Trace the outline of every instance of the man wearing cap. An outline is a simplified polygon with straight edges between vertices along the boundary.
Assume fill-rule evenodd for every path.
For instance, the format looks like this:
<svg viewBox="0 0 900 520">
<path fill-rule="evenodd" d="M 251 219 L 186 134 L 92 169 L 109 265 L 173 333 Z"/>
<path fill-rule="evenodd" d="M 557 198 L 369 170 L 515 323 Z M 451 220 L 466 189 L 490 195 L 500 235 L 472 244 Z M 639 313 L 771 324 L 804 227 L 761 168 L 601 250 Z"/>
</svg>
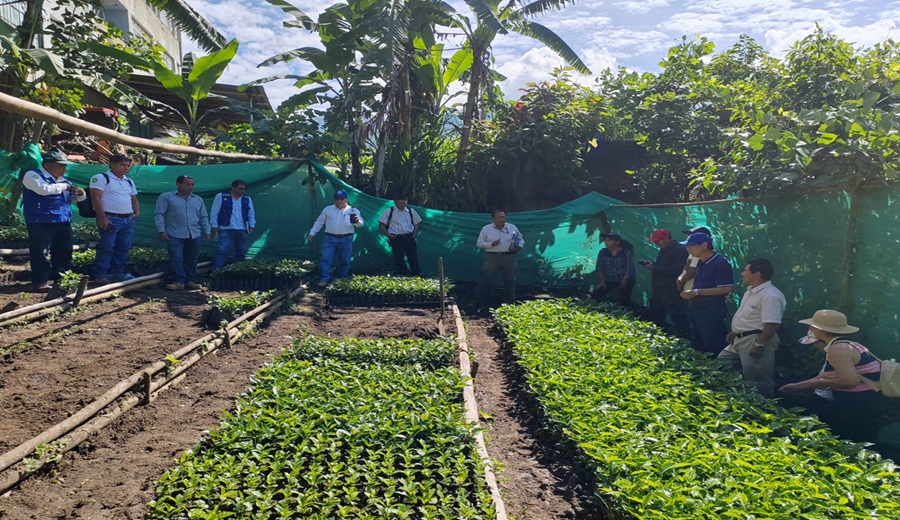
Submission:
<svg viewBox="0 0 900 520">
<path fill-rule="evenodd" d="M 647 240 L 660 248 L 655 262 L 645 259 L 638 261 L 642 266 L 651 272 L 651 288 L 650 307 L 651 319 L 660 326 L 665 326 L 667 313 L 671 318 L 677 335 L 686 338 L 691 338 L 691 329 L 685 301 L 680 297 L 680 292 L 676 286 L 676 279 L 682 271 L 688 256 L 686 249 L 679 243 L 674 240 L 670 231 L 663 229 L 657 229 Z"/>
<path fill-rule="evenodd" d="M 112 154 L 109 160 L 109 171 L 93 176 L 90 182 L 90 194 L 93 207 L 97 214 L 96 221 L 100 236 L 93 268 L 93 280 L 98 283 L 105 283 L 131 280 L 133 276 L 125 271 L 129 253 L 134 237 L 134 220 L 141 214 L 134 181 L 127 176 L 132 163 L 130 158 L 122 154 Z"/>
<path fill-rule="evenodd" d="M 215 196 L 210 213 L 213 236 L 218 236 L 219 243 L 213 266 L 214 270 L 223 267 L 229 254 L 233 252 L 235 262 L 244 262 L 249 245 L 250 238 L 256 227 L 255 209 L 251 198 L 245 194 L 246 190 L 246 183 L 240 179 L 232 182 L 230 190 L 221 193 Z"/>
<path fill-rule="evenodd" d="M 76 202 L 85 201 L 86 195 L 84 190 L 71 184 L 64 176 L 68 165 L 72 164 L 63 153 L 56 151 L 42 153 L 42 167 L 28 172 L 21 178 L 24 189 L 22 201 L 24 217 L 29 237 L 29 246 L 32 286 L 34 292 L 48 292 L 51 287 L 49 281 L 58 279 L 61 273 L 71 269 L 73 238 L 71 225 L 73 196 Z M 44 252 L 49 246 L 50 252 L 50 263 L 46 258 Z"/>
<path fill-rule="evenodd" d="M 331 279 L 331 268 L 336 255 L 338 259 L 338 267 L 337 278 L 346 278 L 349 274 L 355 228 L 363 227 L 364 222 L 358 210 L 348 205 L 348 194 L 342 190 L 337 190 L 334 195 L 334 204 L 324 208 L 308 233 L 307 240 L 312 241 L 318 232 L 324 228 L 325 236 L 323 241 L 319 266 L 319 278 L 318 287 L 325 287 Z"/>
<path fill-rule="evenodd" d="M 173 280 L 165 288 L 170 290 L 199 289 L 203 287 L 196 282 L 198 276 L 197 265 L 201 244 L 201 233 L 204 240 L 209 241 L 211 232 L 208 214 L 202 198 L 192 193 L 196 182 L 191 176 L 183 175 L 176 178 L 176 191 L 161 193 L 156 202 L 154 222 L 160 239 L 166 242 L 171 267 L 174 274 Z"/>
<path fill-rule="evenodd" d="M 741 300 L 740 305 L 731 322 L 731 332 L 727 335 L 728 344 L 717 357 L 735 369 L 741 369 L 745 380 L 755 382 L 760 392 L 767 397 L 774 397 L 774 354 L 779 342 L 777 330 L 781 322 L 786 303 L 783 293 L 774 286 L 771 281 L 774 271 L 772 263 L 765 259 L 754 259 L 749 262 L 741 273 L 742 279 L 748 287 Z"/>
<path fill-rule="evenodd" d="M 485 297 L 487 290 L 497 273 L 501 274 L 504 287 L 504 301 L 509 304 L 515 303 L 515 288 L 518 253 L 524 245 L 524 240 L 521 233 L 515 225 L 506 222 L 506 215 L 504 211 L 497 209 L 492 212 L 492 223 L 485 226 L 481 229 L 475 246 L 484 249 L 485 253 L 481 277 L 476 285 L 473 294 L 476 305 L 481 305 Z"/>
<path fill-rule="evenodd" d="M 692 347 L 711 356 L 717 356 L 725 348 L 729 331 L 725 322 L 727 315 L 726 296 L 732 292 L 734 287 L 733 269 L 728 261 L 714 250 L 711 236 L 698 232 L 691 235 L 681 244 L 685 246 L 689 254 L 696 256 L 699 260 L 692 290 L 681 291 L 681 297 L 689 302 L 689 313 L 692 329 Z"/>
<path fill-rule="evenodd" d="M 379 220 L 379 228 L 388 238 L 397 272 L 402 275 L 411 274 L 417 277 L 421 271 L 418 259 L 416 239 L 422 219 L 415 210 L 407 206 L 407 195 L 399 195 L 394 198 L 394 206 L 385 210 Z M 408 269 L 404 256 L 409 263 Z"/>
<path fill-rule="evenodd" d="M 699 260 L 698 258 L 691 255 L 689 255 L 687 259 L 683 270 L 676 280 L 676 284 L 679 291 L 690 290 L 693 286 L 693 280 Z M 688 236 L 694 233 L 702 233 L 711 236 L 711 232 L 708 228 L 701 226 L 697 226 L 687 230 L 683 230 L 683 233 Z"/>
</svg>

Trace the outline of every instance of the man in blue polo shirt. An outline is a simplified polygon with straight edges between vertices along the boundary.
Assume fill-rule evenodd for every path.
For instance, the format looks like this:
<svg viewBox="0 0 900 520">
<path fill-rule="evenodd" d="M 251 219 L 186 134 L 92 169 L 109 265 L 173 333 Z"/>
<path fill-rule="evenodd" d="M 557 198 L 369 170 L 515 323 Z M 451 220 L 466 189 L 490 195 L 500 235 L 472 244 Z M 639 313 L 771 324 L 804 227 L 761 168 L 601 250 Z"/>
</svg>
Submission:
<svg viewBox="0 0 900 520">
<path fill-rule="evenodd" d="M 712 237 L 703 233 L 694 233 L 683 243 L 689 254 L 700 259 L 694 278 L 693 288 L 682 292 L 681 297 L 689 301 L 689 312 L 692 328 L 692 347 L 713 357 L 717 356 L 727 345 L 729 330 L 726 324 L 727 313 L 726 298 L 733 291 L 734 285 L 733 269 L 728 260 L 713 250 Z"/>
</svg>

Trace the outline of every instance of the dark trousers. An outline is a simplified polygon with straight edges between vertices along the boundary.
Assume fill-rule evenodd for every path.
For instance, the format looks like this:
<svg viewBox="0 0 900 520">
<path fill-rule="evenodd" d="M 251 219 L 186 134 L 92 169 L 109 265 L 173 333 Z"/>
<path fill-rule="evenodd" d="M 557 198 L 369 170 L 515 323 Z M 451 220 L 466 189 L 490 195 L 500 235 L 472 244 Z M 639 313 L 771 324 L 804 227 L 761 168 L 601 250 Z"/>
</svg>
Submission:
<svg viewBox="0 0 900 520">
<path fill-rule="evenodd" d="M 30 261 L 32 283 L 41 284 L 51 280 L 58 280 L 60 273 L 71 270 L 73 239 L 71 224 L 67 223 L 44 223 L 28 225 Z M 49 246 L 50 252 L 50 260 L 48 263 L 44 252 Z"/>
<path fill-rule="evenodd" d="M 631 305 L 631 296 L 635 285 L 635 281 L 631 279 L 623 288 L 620 284 L 620 281 L 610 282 L 608 280 L 605 286 L 596 288 L 591 296 L 597 301 L 611 301 L 627 307 Z"/>
<path fill-rule="evenodd" d="M 649 304 L 650 316 L 653 322 L 662 327 L 667 327 L 666 315 L 671 317 L 676 334 L 681 337 L 686 338 L 691 338 L 691 323 L 688 315 L 687 302 L 681 298 L 680 293 L 674 285 L 670 288 L 653 288 Z"/>
<path fill-rule="evenodd" d="M 499 272 L 502 276 L 504 288 L 504 301 L 509 304 L 515 303 L 515 288 L 517 264 L 517 254 L 499 254 L 486 252 L 482 269 L 482 275 L 474 290 L 474 297 L 478 302 L 483 300 L 489 287 L 495 276 Z"/>
<path fill-rule="evenodd" d="M 395 235 L 395 238 L 389 240 L 396 269 L 399 274 L 406 274 L 419 275 L 421 271 L 418 258 L 416 239 L 410 234 L 404 235 Z M 407 259 L 409 264 L 408 269 L 404 257 Z"/>
<path fill-rule="evenodd" d="M 692 346 L 697 350 L 716 356 L 727 346 L 727 337 L 729 330 L 726 325 L 727 309 L 724 297 L 698 297 L 689 301 L 689 313 L 692 330 Z"/>
</svg>

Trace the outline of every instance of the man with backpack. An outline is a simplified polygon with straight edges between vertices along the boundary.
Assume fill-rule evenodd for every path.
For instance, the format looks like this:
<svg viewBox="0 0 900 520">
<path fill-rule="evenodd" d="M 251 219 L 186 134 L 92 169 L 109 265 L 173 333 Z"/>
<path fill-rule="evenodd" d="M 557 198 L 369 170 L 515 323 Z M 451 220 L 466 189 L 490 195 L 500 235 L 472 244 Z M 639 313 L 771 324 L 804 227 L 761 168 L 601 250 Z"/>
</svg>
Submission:
<svg viewBox="0 0 900 520">
<path fill-rule="evenodd" d="M 93 281 L 101 284 L 131 280 L 135 277 L 126 271 L 129 252 L 133 244 L 135 219 L 141 214 L 134 181 L 127 176 L 132 163 L 130 158 L 122 154 L 112 154 L 109 160 L 109 171 L 91 177 L 89 189 L 100 237 L 93 267 Z"/>
<path fill-rule="evenodd" d="M 411 274 L 417 277 L 421 272 L 418 257 L 416 239 L 422 219 L 415 210 L 407 206 L 407 195 L 399 195 L 394 198 L 394 206 L 385 210 L 379 220 L 379 226 L 381 230 L 388 237 L 397 273 L 403 275 Z M 404 256 L 409 264 L 408 268 Z"/>
<path fill-rule="evenodd" d="M 246 183 L 242 180 L 234 180 L 231 185 L 231 189 L 217 195 L 213 202 L 210 214 L 213 236 L 218 236 L 218 250 L 214 260 L 213 270 L 222 268 L 230 252 L 234 252 L 234 262 L 244 262 L 249 245 L 249 238 L 256 226 L 255 211 L 251 197 L 245 195 Z"/>
<path fill-rule="evenodd" d="M 84 190 L 71 184 L 64 176 L 70 162 L 64 154 L 58 151 L 50 151 L 42 154 L 42 166 L 25 174 L 22 179 L 23 189 L 23 213 L 28 232 L 32 283 L 32 292 L 47 292 L 52 288 L 48 280 L 57 280 L 61 273 L 71 269 L 73 238 L 71 224 L 72 210 L 71 205 L 73 201 L 80 201 L 86 199 Z M 45 251 L 50 248 L 50 262 L 45 256 Z"/>
</svg>

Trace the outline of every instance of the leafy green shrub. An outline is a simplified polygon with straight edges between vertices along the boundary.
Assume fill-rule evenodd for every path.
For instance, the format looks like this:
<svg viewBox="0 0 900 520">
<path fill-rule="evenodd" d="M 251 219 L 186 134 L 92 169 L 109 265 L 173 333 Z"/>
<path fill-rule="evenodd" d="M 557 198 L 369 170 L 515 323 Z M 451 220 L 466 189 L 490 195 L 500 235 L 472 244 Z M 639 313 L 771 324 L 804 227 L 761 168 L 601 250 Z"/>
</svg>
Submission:
<svg viewBox="0 0 900 520">
<path fill-rule="evenodd" d="M 276 291 L 271 290 L 264 292 L 253 291 L 249 293 L 239 292 L 237 296 L 231 297 L 212 295 L 208 296 L 208 305 L 219 310 L 230 320 L 235 318 L 243 313 L 261 305 L 272 298 Z"/>
<path fill-rule="evenodd" d="M 334 295 L 379 295 L 440 297 L 440 280 L 416 277 L 368 276 L 355 276 L 337 280 L 328 288 L 328 293 Z M 445 282 L 445 293 L 452 288 L 452 284 Z"/>
<path fill-rule="evenodd" d="M 719 365 L 688 348 L 683 342 L 663 335 L 655 326 L 630 320 L 625 314 L 608 307 L 565 301 L 534 301 L 500 308 L 495 314 L 524 370 L 527 386 L 540 403 L 550 427 L 566 444 L 574 446 L 583 463 L 594 471 L 601 491 L 612 510 L 644 519 L 694 518 L 845 519 L 900 518 L 900 476 L 895 465 L 858 445 L 839 441 L 815 418 L 800 416 L 762 397 L 738 375 L 722 371 Z"/>
<path fill-rule="evenodd" d="M 476 454 L 472 427 L 465 424 L 460 399 L 464 382 L 454 367 L 425 372 L 415 365 L 355 364 L 328 358 L 335 351 L 330 344 L 309 341 L 305 350 L 313 352 L 316 344 L 324 346 L 315 362 L 298 359 L 296 351 L 280 358 L 253 377 L 254 389 L 237 403 L 235 415 L 226 415 L 221 429 L 214 431 L 198 448 L 182 456 L 177 467 L 165 474 L 157 485 L 157 499 L 149 504 L 148 518 L 261 518 L 358 519 L 494 519 L 496 514 L 483 478 L 483 467 Z M 383 342 L 383 349 L 394 350 L 399 343 Z"/>
<path fill-rule="evenodd" d="M 20 242 L 28 240 L 28 234 L 27 229 L 24 224 L 24 222 L 17 222 L 13 227 L 0 228 L 0 241 L 11 242 Z"/>
<path fill-rule="evenodd" d="M 72 255 L 72 267 L 78 269 L 89 268 L 95 260 L 96 256 L 96 250 L 91 249 L 80 251 L 74 251 Z"/>
<path fill-rule="evenodd" d="M 94 222 L 90 221 L 82 221 L 73 224 L 72 227 L 74 239 L 76 243 L 86 243 L 90 242 L 95 243 L 99 241 L 99 230 Z"/>
<path fill-rule="evenodd" d="M 304 260 L 294 260 L 290 259 L 274 260 L 253 259 L 227 265 L 213 272 L 212 276 L 217 279 L 239 279 L 262 278 L 273 278 L 283 281 L 297 280 L 309 272 L 313 265 L 312 261 Z"/>
<path fill-rule="evenodd" d="M 386 339 L 370 340 L 347 338 L 328 338 L 317 336 L 309 336 L 294 340 L 289 356 L 295 359 L 313 361 L 326 358 L 355 363 L 384 363 L 398 365 L 417 365 L 430 370 L 454 365 L 456 348 L 453 339 L 424 340 L 402 339 Z"/>
<path fill-rule="evenodd" d="M 70 294 L 76 291 L 82 279 L 82 275 L 72 271 L 66 271 L 60 274 L 60 278 L 57 284 L 60 290 L 65 294 Z"/>
<path fill-rule="evenodd" d="M 169 262 L 168 253 L 166 249 L 138 247 L 133 247 L 129 253 L 129 259 L 132 266 L 132 270 L 136 273 L 146 275 L 165 270 Z"/>
</svg>

